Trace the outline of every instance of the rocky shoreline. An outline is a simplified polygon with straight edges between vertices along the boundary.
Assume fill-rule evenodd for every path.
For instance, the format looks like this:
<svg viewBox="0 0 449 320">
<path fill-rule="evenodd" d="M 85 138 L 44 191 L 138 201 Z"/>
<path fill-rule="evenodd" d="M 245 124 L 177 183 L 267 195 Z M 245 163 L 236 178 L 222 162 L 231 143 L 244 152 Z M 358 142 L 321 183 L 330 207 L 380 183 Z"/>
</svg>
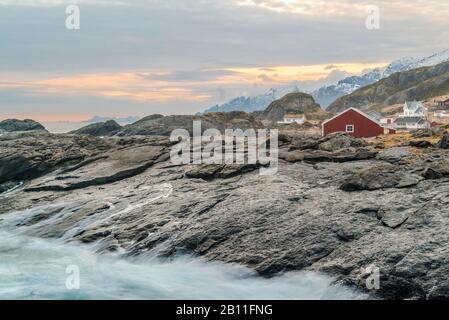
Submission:
<svg viewBox="0 0 449 320">
<path fill-rule="evenodd" d="M 412 143 L 404 141 L 388 148 L 379 141 L 366 141 L 339 134 L 324 138 L 303 135 L 281 135 L 279 143 L 279 172 L 273 176 L 260 176 L 257 166 L 227 165 L 173 165 L 169 158 L 171 144 L 167 136 L 94 137 L 72 134 L 51 134 L 43 131 L 0 136 L 0 228 L 14 228 L 33 236 L 96 244 L 99 252 L 114 251 L 127 255 L 156 254 L 167 258 L 181 254 L 197 255 L 209 260 L 243 264 L 268 277 L 282 272 L 300 270 L 324 272 L 340 282 L 370 293 L 373 297 L 391 299 L 436 299 L 449 297 L 449 282 L 447 278 L 449 250 L 449 185 L 448 136 L 444 134 L 439 145 L 417 137 Z M 380 290 L 366 291 L 366 271 L 368 266 L 378 267 L 380 274 Z M 4 192 L 18 186 L 13 192 Z"/>
</svg>

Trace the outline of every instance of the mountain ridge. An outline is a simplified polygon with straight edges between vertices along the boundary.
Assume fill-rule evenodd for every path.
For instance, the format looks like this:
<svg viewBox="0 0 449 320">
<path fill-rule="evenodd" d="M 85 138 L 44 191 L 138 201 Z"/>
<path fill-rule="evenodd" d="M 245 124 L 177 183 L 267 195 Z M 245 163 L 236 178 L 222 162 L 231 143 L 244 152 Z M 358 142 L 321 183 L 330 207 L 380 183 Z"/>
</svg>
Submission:
<svg viewBox="0 0 449 320">
<path fill-rule="evenodd" d="M 323 86 L 315 90 L 310 91 L 306 90 L 301 90 L 298 85 L 275 88 L 270 89 L 267 93 L 255 96 L 251 96 L 247 97 L 243 96 L 233 99 L 223 104 L 208 108 L 205 112 L 218 112 L 241 111 L 251 112 L 264 110 L 274 101 L 283 97 L 283 95 L 294 92 L 305 92 L 311 94 L 314 98 L 316 102 L 320 104 L 324 110 L 340 97 L 350 94 L 363 87 L 377 82 L 397 72 L 405 71 L 423 67 L 433 66 L 449 60 L 449 49 L 428 56 L 421 58 L 409 57 L 405 57 L 395 60 L 383 68 L 376 68 L 360 76 L 354 75 L 338 81 L 332 85 Z"/>
<path fill-rule="evenodd" d="M 434 66 L 420 67 L 419 68 L 395 73 L 388 77 L 370 85 L 359 89 L 348 95 L 339 98 L 330 105 L 327 111 L 334 113 L 340 112 L 352 107 L 358 108 L 364 111 L 369 111 L 373 110 L 380 111 L 382 107 L 402 103 L 408 100 L 423 100 L 449 93 L 449 61 Z"/>
<path fill-rule="evenodd" d="M 216 105 L 207 109 L 203 113 L 218 112 L 244 111 L 249 113 L 255 111 L 261 111 L 265 109 L 272 102 L 283 97 L 284 96 L 289 93 L 300 92 L 300 88 L 296 85 L 291 85 L 293 86 L 289 86 L 278 88 L 272 88 L 266 93 L 250 97 L 241 96 L 233 99 L 228 102 L 221 105 Z"/>
</svg>

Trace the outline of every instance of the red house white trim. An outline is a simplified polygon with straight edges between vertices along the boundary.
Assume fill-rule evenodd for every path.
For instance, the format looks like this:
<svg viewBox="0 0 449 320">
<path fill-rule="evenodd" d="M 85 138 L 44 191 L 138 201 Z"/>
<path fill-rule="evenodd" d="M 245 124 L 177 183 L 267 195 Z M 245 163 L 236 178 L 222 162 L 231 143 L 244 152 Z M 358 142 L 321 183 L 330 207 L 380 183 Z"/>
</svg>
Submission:
<svg viewBox="0 0 449 320">
<path fill-rule="evenodd" d="M 336 132 L 345 132 L 352 136 L 360 138 L 365 137 L 372 137 L 384 134 L 385 130 L 381 123 L 374 119 L 370 116 L 363 112 L 355 108 L 350 108 L 346 110 L 331 118 L 327 120 L 322 123 L 322 135 L 324 136 Z"/>
</svg>

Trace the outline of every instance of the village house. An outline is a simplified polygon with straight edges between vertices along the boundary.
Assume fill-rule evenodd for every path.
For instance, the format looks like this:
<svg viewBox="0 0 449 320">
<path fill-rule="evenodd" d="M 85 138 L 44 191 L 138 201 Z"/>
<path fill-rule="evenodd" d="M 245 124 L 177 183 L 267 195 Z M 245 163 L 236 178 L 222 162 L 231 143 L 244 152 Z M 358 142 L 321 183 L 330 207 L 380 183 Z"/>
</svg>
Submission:
<svg viewBox="0 0 449 320">
<path fill-rule="evenodd" d="M 382 117 L 380 120 L 381 125 L 385 127 L 392 127 L 394 124 L 395 118 L 391 117 Z"/>
<path fill-rule="evenodd" d="M 427 119 L 426 110 L 421 102 L 415 101 L 407 101 L 404 105 L 403 110 L 403 114 L 396 119 L 394 123 L 396 129 L 401 130 L 408 130 L 427 129 L 431 127 Z"/>
<path fill-rule="evenodd" d="M 425 117 L 398 117 L 400 118 L 396 119 L 395 124 L 396 129 L 401 130 L 411 130 L 426 129 L 430 128 L 430 124 L 429 123 Z"/>
<path fill-rule="evenodd" d="M 449 118 L 449 112 L 445 110 L 438 110 L 434 112 L 434 117 L 439 118 Z"/>
<path fill-rule="evenodd" d="M 449 108 L 449 99 L 446 100 L 442 101 L 440 101 L 438 102 L 438 106 L 440 107 Z"/>
<path fill-rule="evenodd" d="M 283 121 L 278 122 L 278 123 L 283 124 L 294 124 L 292 123 L 300 124 L 304 124 L 307 119 L 306 119 L 305 115 L 293 114 L 287 114 L 283 116 Z"/>
<path fill-rule="evenodd" d="M 420 116 L 425 116 L 425 109 L 422 103 L 423 102 L 415 101 L 406 101 L 404 104 L 403 111 L 403 115 L 400 116 L 406 117 L 411 116 L 411 117 Z"/>
<path fill-rule="evenodd" d="M 378 121 L 367 114 L 355 108 L 350 108 L 322 123 L 322 132 L 323 136 L 338 132 L 345 132 L 350 135 L 359 138 L 375 137 L 387 133 L 394 133 L 394 130 L 384 128 Z"/>
</svg>

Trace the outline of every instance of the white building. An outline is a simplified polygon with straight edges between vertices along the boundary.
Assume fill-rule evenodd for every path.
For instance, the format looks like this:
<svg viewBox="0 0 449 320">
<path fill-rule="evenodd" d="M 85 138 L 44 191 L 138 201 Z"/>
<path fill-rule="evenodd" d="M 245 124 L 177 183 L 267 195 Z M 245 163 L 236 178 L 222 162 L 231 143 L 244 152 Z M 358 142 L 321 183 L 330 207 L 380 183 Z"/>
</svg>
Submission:
<svg viewBox="0 0 449 320">
<path fill-rule="evenodd" d="M 399 130 L 408 130 L 427 129 L 431 127 L 427 119 L 427 111 L 421 102 L 415 101 L 407 101 L 404 105 L 403 110 L 403 114 L 398 117 L 394 122 L 395 128 Z"/>
<path fill-rule="evenodd" d="M 291 124 L 295 123 L 300 124 L 304 124 L 306 120 L 306 119 L 305 115 L 291 114 L 287 114 L 285 115 L 284 116 L 283 121 L 279 122 L 281 124 Z"/>
<path fill-rule="evenodd" d="M 439 110 L 434 112 L 434 117 L 439 118 L 448 118 L 449 116 L 449 112 L 445 110 Z"/>
<path fill-rule="evenodd" d="M 395 119 L 392 117 L 382 117 L 384 118 L 380 118 L 380 123 L 385 127 L 389 127 L 393 126 L 394 122 Z"/>
<path fill-rule="evenodd" d="M 421 102 L 415 101 L 406 101 L 404 105 L 403 110 L 403 114 L 402 116 L 406 117 L 410 116 L 412 117 L 419 116 L 426 116 L 426 110 Z"/>
</svg>

